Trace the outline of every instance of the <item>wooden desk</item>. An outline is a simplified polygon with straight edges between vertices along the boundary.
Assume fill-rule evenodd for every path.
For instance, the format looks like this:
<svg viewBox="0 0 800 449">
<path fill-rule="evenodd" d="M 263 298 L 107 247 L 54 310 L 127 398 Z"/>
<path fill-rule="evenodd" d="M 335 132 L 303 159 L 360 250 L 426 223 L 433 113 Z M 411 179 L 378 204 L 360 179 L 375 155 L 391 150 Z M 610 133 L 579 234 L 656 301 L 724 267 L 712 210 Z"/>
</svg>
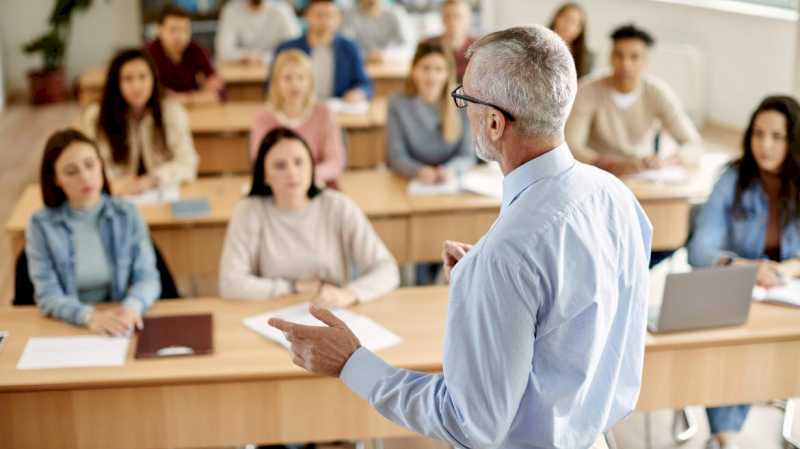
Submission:
<svg viewBox="0 0 800 449">
<path fill-rule="evenodd" d="M 345 172 L 339 183 L 341 190 L 355 201 L 367 215 L 378 233 L 399 263 L 439 262 L 442 241 L 448 239 L 475 242 L 487 231 L 499 212 L 500 200 L 466 193 L 425 197 L 411 197 L 406 192 L 407 181 L 385 170 Z M 174 219 L 168 205 L 141 207 L 141 211 L 150 228 L 151 235 L 163 254 L 183 291 L 216 294 L 216 281 L 208 288 L 197 288 L 198 279 L 216 279 L 226 228 L 234 207 L 249 185 L 249 179 L 243 175 L 217 178 L 203 178 L 182 188 L 182 198 L 208 198 L 211 208 L 209 216 L 191 219 Z M 684 244 L 688 231 L 689 198 L 697 193 L 691 185 L 680 187 L 630 183 L 654 225 L 653 248 L 658 249 L 676 249 Z M 42 205 L 37 185 L 31 185 L 24 191 L 6 226 L 11 242 L 13 261 L 24 245 L 24 233 L 29 216 Z"/>
<path fill-rule="evenodd" d="M 336 379 L 315 377 L 291 365 L 287 352 L 242 326 L 241 318 L 297 302 L 301 298 L 286 298 L 266 303 L 243 302 L 208 299 L 157 302 L 150 315 L 213 312 L 215 353 L 209 356 L 156 360 L 134 360 L 132 343 L 125 367 L 19 371 L 15 368 L 28 337 L 79 335 L 86 331 L 41 316 L 32 308 L 0 308 L 0 320 L 11 335 L 0 354 L 0 433 L 6 446 L 20 449 L 45 447 L 82 448 L 199 447 L 239 445 L 252 442 L 267 443 L 361 439 L 408 435 L 408 431 L 389 423 Z M 800 310 L 754 303 L 748 324 L 742 327 L 662 336 L 648 336 L 641 396 L 637 409 L 646 410 L 703 404 L 718 405 L 785 398 L 800 395 Z M 447 308 L 446 287 L 401 289 L 378 301 L 353 309 L 378 321 L 404 339 L 401 345 L 382 351 L 379 356 L 396 366 L 428 372 L 440 372 Z M 41 431 L 42 422 L 52 431 Z"/>
<path fill-rule="evenodd" d="M 261 64 L 249 65 L 225 63 L 218 65 L 217 70 L 225 83 L 228 100 L 233 102 L 248 101 L 262 101 L 264 97 L 264 89 L 269 70 L 268 66 Z M 408 63 L 387 62 L 382 64 L 367 64 L 366 69 L 368 75 L 373 82 L 376 97 L 383 97 L 403 92 L 406 79 L 411 71 Z M 100 67 L 89 70 L 79 77 L 79 103 L 84 106 L 100 100 L 106 76 L 106 67 Z"/>
<path fill-rule="evenodd" d="M 200 174 L 239 173 L 250 173 L 249 148 L 249 134 L 256 112 L 265 106 L 260 102 L 229 102 L 221 104 L 193 108 L 188 111 L 195 146 L 200 159 L 198 170 Z M 385 128 L 387 109 L 386 99 L 376 99 L 371 103 L 369 112 L 365 115 L 337 114 L 337 121 L 346 133 L 347 163 L 348 168 L 373 168 L 383 163 L 385 159 Z"/>
</svg>

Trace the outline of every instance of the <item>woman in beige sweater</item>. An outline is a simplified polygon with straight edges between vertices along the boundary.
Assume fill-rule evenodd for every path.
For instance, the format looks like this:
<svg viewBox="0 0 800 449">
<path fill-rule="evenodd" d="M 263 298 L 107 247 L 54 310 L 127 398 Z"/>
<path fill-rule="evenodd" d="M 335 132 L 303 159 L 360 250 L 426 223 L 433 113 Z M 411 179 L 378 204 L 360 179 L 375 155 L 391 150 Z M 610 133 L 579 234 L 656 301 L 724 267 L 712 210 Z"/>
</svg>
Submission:
<svg viewBox="0 0 800 449">
<path fill-rule="evenodd" d="M 162 98 L 154 66 L 149 56 L 139 49 L 122 50 L 115 56 L 109 67 L 101 104 L 89 106 L 82 116 L 79 126 L 87 135 L 96 141 L 114 192 L 120 195 L 136 194 L 153 187 L 195 180 L 197 173 L 198 157 L 194 147 L 187 113 L 179 103 Z"/>
<path fill-rule="evenodd" d="M 292 293 L 314 293 L 314 304 L 325 307 L 345 307 L 354 303 L 372 300 L 396 288 L 400 281 L 396 262 L 374 230 L 365 215 L 354 202 L 339 192 L 318 189 L 314 181 L 314 165 L 308 145 L 297 133 L 287 128 L 279 127 L 269 132 L 262 141 L 255 161 L 252 187 L 249 196 L 238 204 L 229 225 L 221 259 L 220 273 L 220 294 L 226 298 L 264 300 Z"/>
</svg>

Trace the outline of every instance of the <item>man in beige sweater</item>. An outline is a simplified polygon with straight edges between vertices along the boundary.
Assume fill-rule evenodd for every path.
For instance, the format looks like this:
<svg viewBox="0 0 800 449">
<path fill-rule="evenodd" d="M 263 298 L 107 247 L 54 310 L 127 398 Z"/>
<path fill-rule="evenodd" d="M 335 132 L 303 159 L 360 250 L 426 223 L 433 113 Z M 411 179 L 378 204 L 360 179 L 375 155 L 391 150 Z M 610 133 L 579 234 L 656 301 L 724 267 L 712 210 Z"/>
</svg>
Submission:
<svg viewBox="0 0 800 449">
<path fill-rule="evenodd" d="M 676 96 L 663 81 L 644 74 L 650 49 L 655 42 L 647 32 L 632 25 L 626 25 L 615 30 L 610 37 L 614 42 L 611 57 L 613 73 L 605 77 L 586 80 L 580 84 L 576 101 L 566 127 L 566 138 L 577 159 L 597 166 L 619 176 L 629 175 L 647 169 L 652 169 L 673 164 L 692 165 L 696 160 L 701 139 L 699 133 L 683 110 Z M 655 144 L 656 136 L 661 129 L 669 134 L 680 146 L 677 153 L 671 157 L 666 158 L 656 153 Z"/>
</svg>

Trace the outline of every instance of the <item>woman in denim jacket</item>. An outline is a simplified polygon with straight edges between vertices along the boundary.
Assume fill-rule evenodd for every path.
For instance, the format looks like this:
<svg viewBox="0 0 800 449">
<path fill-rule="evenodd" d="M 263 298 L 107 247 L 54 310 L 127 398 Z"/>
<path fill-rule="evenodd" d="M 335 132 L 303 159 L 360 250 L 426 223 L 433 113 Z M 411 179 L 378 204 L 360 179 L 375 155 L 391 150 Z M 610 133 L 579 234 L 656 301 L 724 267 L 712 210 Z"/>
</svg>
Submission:
<svg viewBox="0 0 800 449">
<path fill-rule="evenodd" d="M 134 205 L 110 197 L 102 161 L 94 143 L 79 131 L 68 129 L 56 133 L 48 140 L 42 162 L 40 182 L 45 207 L 31 217 L 26 234 L 26 252 L 31 280 L 34 286 L 36 303 L 43 314 L 88 328 L 98 334 L 123 335 L 142 325 L 141 316 L 159 296 L 161 288 L 153 247 L 146 227 Z M 95 311 L 94 305 L 106 300 L 120 304 Z"/>
<path fill-rule="evenodd" d="M 797 277 L 800 254 L 800 167 L 800 106 L 792 97 L 774 96 L 765 99 L 754 112 L 743 139 L 744 154 L 723 173 L 697 218 L 692 238 L 688 244 L 689 262 L 694 267 L 735 264 L 754 264 L 759 266 L 757 284 L 767 287 L 780 285 L 785 277 Z M 707 413 L 713 437 L 708 447 L 733 448 L 732 439 L 741 429 L 749 411 L 750 405 L 708 408 Z"/>
</svg>

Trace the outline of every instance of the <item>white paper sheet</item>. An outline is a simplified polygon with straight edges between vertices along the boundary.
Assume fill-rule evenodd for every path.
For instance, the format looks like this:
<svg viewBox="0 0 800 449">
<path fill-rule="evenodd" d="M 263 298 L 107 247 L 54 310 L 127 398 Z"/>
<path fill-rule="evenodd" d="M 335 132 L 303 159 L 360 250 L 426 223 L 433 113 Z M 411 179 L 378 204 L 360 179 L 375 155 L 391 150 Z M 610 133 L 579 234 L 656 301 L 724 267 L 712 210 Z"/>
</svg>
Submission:
<svg viewBox="0 0 800 449">
<path fill-rule="evenodd" d="M 336 98 L 332 98 L 325 101 L 328 107 L 333 113 L 339 113 L 357 115 L 364 115 L 368 113 L 370 105 L 367 101 L 352 103 Z"/>
<path fill-rule="evenodd" d="M 462 189 L 469 192 L 494 198 L 502 199 L 503 183 L 503 175 L 498 165 L 493 163 L 485 167 L 472 170 L 467 172 L 462 175 L 460 181 Z"/>
<path fill-rule="evenodd" d="M 753 291 L 753 298 L 759 301 L 772 302 L 800 307 L 800 280 L 793 279 L 790 280 L 783 286 L 767 289 L 760 287 L 755 287 Z"/>
<path fill-rule="evenodd" d="M 174 184 L 162 188 L 152 189 L 146 191 L 140 194 L 136 195 L 123 196 L 122 198 L 138 206 L 155 205 L 159 205 L 180 200 L 180 185 Z"/>
<path fill-rule="evenodd" d="M 17 365 L 17 369 L 69 368 L 80 367 L 119 366 L 124 365 L 128 350 L 129 338 L 117 338 L 94 336 L 75 336 L 73 337 L 34 337 L 29 339 Z"/>
<path fill-rule="evenodd" d="M 243 324 L 250 329 L 287 348 L 290 346 L 282 332 L 268 325 L 268 320 L 274 317 L 305 325 L 324 326 L 324 324 L 312 316 L 309 311 L 309 302 L 296 305 L 243 319 Z M 402 339 L 378 323 L 364 316 L 342 309 L 335 309 L 331 311 L 347 325 L 358 338 L 363 346 L 371 351 L 378 351 L 401 343 Z"/>
<path fill-rule="evenodd" d="M 445 183 L 437 184 L 431 184 L 431 185 L 423 183 L 415 179 L 409 182 L 407 189 L 407 193 L 412 196 L 421 196 L 444 195 L 457 193 L 461 190 L 459 182 L 455 177 L 453 177 Z"/>
<path fill-rule="evenodd" d="M 671 166 L 653 170 L 646 170 L 638 173 L 632 177 L 632 178 L 650 182 L 673 184 L 677 184 L 682 183 L 688 180 L 688 172 L 683 167 L 675 166 Z"/>
</svg>

